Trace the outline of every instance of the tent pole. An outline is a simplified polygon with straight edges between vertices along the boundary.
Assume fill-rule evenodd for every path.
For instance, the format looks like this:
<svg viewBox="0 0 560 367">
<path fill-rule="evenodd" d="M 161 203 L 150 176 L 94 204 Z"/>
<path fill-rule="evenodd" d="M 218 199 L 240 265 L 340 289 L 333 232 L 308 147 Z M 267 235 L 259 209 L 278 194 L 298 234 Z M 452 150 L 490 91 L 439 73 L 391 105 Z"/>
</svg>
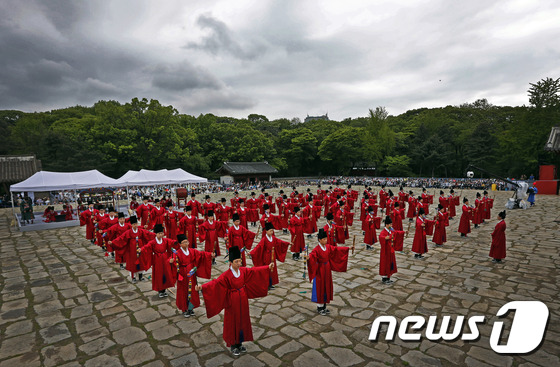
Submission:
<svg viewBox="0 0 560 367">
<path fill-rule="evenodd" d="M 126 204 L 127 202 L 126 206 L 127 212 L 130 207 L 130 203 L 131 201 L 129 193 L 129 188 L 127 184 L 126 189 L 126 193 L 127 197 Z M 130 216 L 131 216 L 130 212 L 129 215 Z"/>
<path fill-rule="evenodd" d="M 12 192 L 13 191 L 10 191 L 12 207 L 12 212 L 16 220 L 16 225 L 20 228 L 19 221 L 15 212 L 14 200 L 14 196 Z"/>
<path fill-rule="evenodd" d="M 76 211 L 78 219 L 79 219 L 80 211 L 79 213 L 79 208 L 77 192 L 74 188 L 73 192 L 74 190 L 74 201 L 76 205 Z"/>
</svg>

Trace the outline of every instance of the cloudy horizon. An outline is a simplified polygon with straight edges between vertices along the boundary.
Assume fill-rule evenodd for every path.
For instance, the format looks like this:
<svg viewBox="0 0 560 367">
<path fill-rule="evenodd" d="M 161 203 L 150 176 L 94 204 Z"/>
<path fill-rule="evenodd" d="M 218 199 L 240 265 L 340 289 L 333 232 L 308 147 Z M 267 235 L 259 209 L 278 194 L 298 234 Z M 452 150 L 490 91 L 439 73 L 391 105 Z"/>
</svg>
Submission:
<svg viewBox="0 0 560 367">
<path fill-rule="evenodd" d="M 494 105 L 527 106 L 529 85 L 547 77 L 559 78 L 560 66 L 560 3 L 549 1 L 448 2 L 443 0 L 405 1 L 376 1 L 373 5 L 363 1 L 208 1 L 204 3 L 174 0 L 161 3 L 145 1 L 93 2 L 7 0 L 0 4 L 3 16 L 0 20 L 0 94 L 0 108 L 27 111 L 45 111 L 77 105 L 91 106 L 99 100 L 115 100 L 125 103 L 136 97 L 160 100 L 162 104 L 171 105 L 184 114 L 210 113 L 241 118 L 253 113 L 264 115 L 271 119 L 327 114 L 334 120 L 366 116 L 369 109 L 383 105 L 392 116 L 414 108 L 458 105 L 484 98 Z"/>
</svg>

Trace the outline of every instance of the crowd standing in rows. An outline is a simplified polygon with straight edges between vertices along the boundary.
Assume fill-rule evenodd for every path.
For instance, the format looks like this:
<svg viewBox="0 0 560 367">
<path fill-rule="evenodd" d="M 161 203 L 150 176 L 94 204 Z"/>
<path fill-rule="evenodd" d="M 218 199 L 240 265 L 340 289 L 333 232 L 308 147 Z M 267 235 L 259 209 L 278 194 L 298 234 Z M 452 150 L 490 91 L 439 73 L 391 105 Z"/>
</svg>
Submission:
<svg viewBox="0 0 560 367">
<path fill-rule="evenodd" d="M 395 252 L 403 252 L 403 243 L 414 223 L 413 260 L 425 260 L 429 235 L 437 247 L 445 246 L 447 228 L 456 216 L 462 198 L 452 188 L 447 195 L 442 189 L 438 198 L 423 188 L 419 196 L 402 188 L 395 194 L 383 184 L 377 192 L 367 186 L 361 195 L 349 185 L 345 187 L 331 186 L 324 190 L 320 184 L 314 193 L 310 188 L 300 193 L 294 185 L 289 193 L 281 189 L 276 198 L 263 187 L 258 194 L 252 191 L 249 197 L 240 197 L 237 191 L 229 202 L 224 198 L 214 203 L 208 194 L 201 203 L 194 192 L 180 211 L 168 195 L 156 200 L 144 195 L 140 203 L 134 198 L 130 203 L 129 218 L 110 207 L 88 203 L 88 209 L 80 213 L 80 224 L 86 227 L 86 238 L 101 248 L 104 253 L 129 272 L 132 282 L 149 279 L 143 273 L 151 268 L 152 289 L 163 299 L 171 288 L 176 287 L 176 305 L 185 317 L 191 317 L 200 305 L 200 291 L 204 299 L 207 317 L 211 317 L 225 310 L 223 338 L 234 355 L 246 352 L 243 342 L 253 340 L 249 311 L 249 299 L 266 296 L 279 282 L 278 263 L 284 263 L 289 249 L 293 261 L 304 261 L 304 275 L 312 284 L 311 301 L 317 304 L 317 312 L 322 315 L 330 314 L 327 305 L 334 299 L 332 271 L 343 272 L 347 270 L 349 252 L 354 252 L 356 236 L 350 239 L 349 228 L 360 222 L 366 250 L 371 250 L 379 243 L 379 273 L 383 284 L 390 285 L 394 281 L 390 278 L 398 271 Z M 483 195 L 478 194 L 473 206 L 465 196 L 462 200 L 458 230 L 464 238 L 471 232 L 471 222 L 476 228 L 492 217 L 493 200 L 485 190 Z M 495 263 L 505 259 L 505 212 L 501 212 L 492 239 L 490 255 Z M 218 277 L 202 285 L 198 283 L 198 278 L 210 279 L 212 266 L 224 250 L 230 264 L 230 268 Z M 290 232 L 291 242 L 284 241 L 275 236 L 275 231 Z M 305 240 L 317 234 L 317 243 L 311 251 Z M 318 219 L 326 217 L 326 225 L 318 228 Z M 248 267 L 248 259 L 252 259 L 253 267 Z M 430 213 L 431 205 L 435 205 L 435 212 Z M 408 219 L 407 229 L 402 224 Z"/>
</svg>

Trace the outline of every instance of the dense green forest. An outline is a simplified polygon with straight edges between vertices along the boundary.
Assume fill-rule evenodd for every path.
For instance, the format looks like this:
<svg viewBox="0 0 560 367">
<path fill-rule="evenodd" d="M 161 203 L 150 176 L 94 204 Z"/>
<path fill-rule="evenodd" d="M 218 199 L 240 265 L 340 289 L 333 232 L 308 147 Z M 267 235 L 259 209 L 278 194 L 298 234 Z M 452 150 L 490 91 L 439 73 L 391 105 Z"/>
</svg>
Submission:
<svg viewBox="0 0 560 367">
<path fill-rule="evenodd" d="M 119 177 L 130 169 L 183 168 L 193 173 L 211 178 L 216 178 L 215 170 L 225 161 L 267 161 L 280 170 L 280 176 L 297 176 L 349 174 L 354 165 L 376 166 L 376 176 L 463 177 L 464 168 L 470 163 L 508 177 L 538 174 L 538 164 L 559 164 L 559 156 L 543 151 L 551 127 L 560 123 L 560 79 L 547 78 L 529 85 L 528 96 L 529 105 L 520 107 L 494 106 L 483 99 L 457 106 L 415 109 L 393 117 L 382 106 L 369 110 L 368 116 L 337 121 L 316 120 L 308 122 L 287 119 L 269 120 L 265 115 L 251 114 L 245 120 L 208 114 L 196 117 L 180 113 L 171 106 L 164 106 L 156 100 L 134 99 L 125 105 L 115 101 L 100 101 L 91 107 L 78 106 L 46 112 L 26 113 L 10 110 L 0 111 L 1 154 L 17 154 L 32 153 L 42 160 L 43 169 L 54 171 L 75 171 L 95 168 L 112 177 Z"/>
</svg>

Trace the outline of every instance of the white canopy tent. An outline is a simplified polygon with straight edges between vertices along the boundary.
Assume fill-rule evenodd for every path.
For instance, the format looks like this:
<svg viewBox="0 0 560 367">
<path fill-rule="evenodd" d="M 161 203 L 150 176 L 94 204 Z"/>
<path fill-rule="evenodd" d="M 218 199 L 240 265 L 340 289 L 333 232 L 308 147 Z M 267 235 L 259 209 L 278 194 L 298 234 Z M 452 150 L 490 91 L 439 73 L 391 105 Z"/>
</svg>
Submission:
<svg viewBox="0 0 560 367">
<path fill-rule="evenodd" d="M 10 192 L 28 192 L 45 191 L 68 190 L 73 190 L 102 187 L 113 187 L 117 186 L 117 180 L 104 175 L 96 170 L 88 170 L 90 171 L 72 172 L 61 172 L 39 171 L 32 176 L 21 182 L 10 186 Z"/>
<path fill-rule="evenodd" d="M 31 192 L 69 190 L 74 190 L 74 194 L 78 190 L 91 188 L 112 187 L 117 187 L 117 180 L 104 175 L 96 170 L 88 170 L 90 171 L 70 172 L 62 172 L 40 171 L 27 179 L 19 183 L 10 186 L 10 192 Z M 15 217 L 14 199 L 12 200 L 12 210 Z"/>
<path fill-rule="evenodd" d="M 150 186 L 187 183 L 206 183 L 208 180 L 204 178 L 191 174 L 179 168 L 172 170 L 162 169 L 157 171 L 151 170 L 129 171 L 120 178 L 116 180 L 117 182 L 117 186 L 125 187 L 136 186 Z"/>
</svg>

